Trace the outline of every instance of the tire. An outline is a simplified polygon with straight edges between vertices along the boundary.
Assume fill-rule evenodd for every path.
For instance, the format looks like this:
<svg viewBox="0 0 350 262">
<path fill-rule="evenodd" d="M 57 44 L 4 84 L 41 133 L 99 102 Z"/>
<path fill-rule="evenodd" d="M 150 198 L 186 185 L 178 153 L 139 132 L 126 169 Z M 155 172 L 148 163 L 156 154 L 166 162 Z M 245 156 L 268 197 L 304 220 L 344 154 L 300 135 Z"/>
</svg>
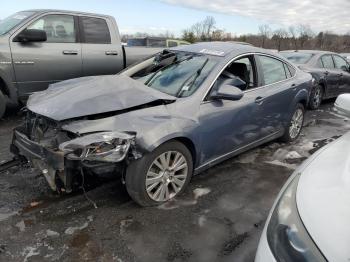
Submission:
<svg viewBox="0 0 350 262">
<path fill-rule="evenodd" d="M 6 109 L 6 101 L 4 96 L 2 92 L 0 90 L 0 119 L 4 116 Z"/>
<path fill-rule="evenodd" d="M 177 141 L 170 141 L 161 145 L 152 152 L 133 162 L 127 167 L 125 182 L 127 191 L 131 198 L 140 205 L 145 207 L 159 205 L 181 194 L 188 184 L 191 178 L 193 171 L 193 164 L 192 155 L 185 145 Z M 176 158 L 179 165 L 179 168 L 184 167 L 176 172 L 173 168 Z M 166 165 L 161 164 L 165 162 L 170 164 Z M 168 166 L 170 168 L 164 168 L 164 166 Z M 163 172 L 160 166 L 165 170 Z M 163 162 L 160 162 L 162 157 Z"/>
<path fill-rule="evenodd" d="M 313 87 L 310 95 L 309 104 L 309 108 L 313 110 L 318 109 L 322 101 L 324 93 L 323 87 L 320 85 L 315 85 L 317 86 Z"/>
<path fill-rule="evenodd" d="M 299 103 L 298 103 L 295 108 L 289 122 L 284 134 L 280 139 L 284 142 L 291 142 L 296 140 L 299 136 L 301 132 L 304 121 L 305 115 L 305 110 L 303 105 Z"/>
</svg>

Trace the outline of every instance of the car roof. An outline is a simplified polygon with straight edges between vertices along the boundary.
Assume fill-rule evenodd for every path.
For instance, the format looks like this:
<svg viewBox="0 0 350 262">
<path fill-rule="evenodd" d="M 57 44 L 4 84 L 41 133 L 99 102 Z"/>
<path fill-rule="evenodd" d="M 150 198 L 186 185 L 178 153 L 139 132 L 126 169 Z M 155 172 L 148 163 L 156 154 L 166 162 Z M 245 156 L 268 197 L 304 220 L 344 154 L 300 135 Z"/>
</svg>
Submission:
<svg viewBox="0 0 350 262">
<path fill-rule="evenodd" d="M 61 13 L 66 13 L 74 15 L 80 14 L 85 15 L 97 16 L 104 17 L 111 17 L 111 16 L 103 14 L 92 13 L 76 11 L 69 10 L 51 9 L 31 9 L 27 10 L 20 11 L 22 12 L 34 12 L 38 14 L 40 13 L 41 14 L 54 12 Z"/>
<path fill-rule="evenodd" d="M 303 53 L 318 54 L 337 54 L 335 53 L 330 51 L 318 50 L 284 50 L 279 52 L 283 53 L 286 52 L 292 53 L 291 52 L 299 53 Z"/>
<path fill-rule="evenodd" d="M 242 53 L 256 52 L 265 53 L 273 55 L 277 55 L 268 50 L 260 48 L 255 47 L 250 45 L 230 42 L 222 42 L 216 41 L 218 42 L 202 42 L 189 45 L 185 45 L 172 48 L 170 50 L 187 51 L 185 52 L 199 53 L 223 57 L 227 56 L 233 53 L 237 54 Z"/>
</svg>

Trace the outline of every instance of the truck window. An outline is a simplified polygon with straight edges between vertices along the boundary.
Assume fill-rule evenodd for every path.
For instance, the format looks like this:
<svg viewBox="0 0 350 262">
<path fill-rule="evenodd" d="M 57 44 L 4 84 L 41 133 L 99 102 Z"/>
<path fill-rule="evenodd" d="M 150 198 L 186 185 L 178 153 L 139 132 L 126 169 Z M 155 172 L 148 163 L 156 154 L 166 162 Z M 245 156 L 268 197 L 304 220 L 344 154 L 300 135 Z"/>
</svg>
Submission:
<svg viewBox="0 0 350 262">
<path fill-rule="evenodd" d="M 37 20 L 28 27 L 28 29 L 35 29 L 44 30 L 47 35 L 47 41 L 45 42 L 52 43 L 72 43 L 76 42 L 76 33 L 74 23 L 74 17 L 70 15 L 48 15 L 43 17 L 42 17 Z"/>
<path fill-rule="evenodd" d="M 83 43 L 104 44 L 110 44 L 111 42 L 111 38 L 108 26 L 105 20 L 100 18 L 86 17 L 80 17 L 82 33 L 82 41 Z"/>
<path fill-rule="evenodd" d="M 175 41 L 168 41 L 168 47 L 174 47 L 178 46 L 178 43 Z"/>
</svg>

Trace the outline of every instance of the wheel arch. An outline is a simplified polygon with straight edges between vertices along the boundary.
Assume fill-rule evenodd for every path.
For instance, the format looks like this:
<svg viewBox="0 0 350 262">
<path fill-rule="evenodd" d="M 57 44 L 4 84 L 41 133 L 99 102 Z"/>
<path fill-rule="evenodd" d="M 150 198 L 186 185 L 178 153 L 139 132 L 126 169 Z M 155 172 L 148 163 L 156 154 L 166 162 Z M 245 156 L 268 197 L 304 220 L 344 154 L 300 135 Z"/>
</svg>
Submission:
<svg viewBox="0 0 350 262">
<path fill-rule="evenodd" d="M 198 158 L 197 154 L 198 152 L 194 142 L 193 139 L 189 138 L 189 137 L 182 134 L 175 134 L 172 136 L 168 136 L 163 138 L 157 142 L 152 144 L 151 146 L 146 149 L 146 151 L 151 152 L 160 146 L 171 141 L 177 141 L 181 143 L 186 146 L 186 147 L 190 152 L 192 157 L 194 169 L 197 165 L 197 162 Z"/>
</svg>

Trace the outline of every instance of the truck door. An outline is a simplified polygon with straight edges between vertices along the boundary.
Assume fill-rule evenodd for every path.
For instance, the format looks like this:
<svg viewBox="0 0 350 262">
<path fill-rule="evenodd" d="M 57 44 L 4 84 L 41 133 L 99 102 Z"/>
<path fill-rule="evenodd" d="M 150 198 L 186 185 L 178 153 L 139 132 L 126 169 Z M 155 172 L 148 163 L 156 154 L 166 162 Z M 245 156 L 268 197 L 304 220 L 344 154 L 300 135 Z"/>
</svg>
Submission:
<svg viewBox="0 0 350 262">
<path fill-rule="evenodd" d="M 102 75 L 115 74 L 123 69 L 123 52 L 116 25 L 107 19 L 103 18 L 86 16 L 79 16 L 79 26 L 81 34 L 82 50 L 82 60 L 83 74 L 84 76 L 97 75 Z"/>
<path fill-rule="evenodd" d="M 77 22 L 74 16 L 62 14 L 48 14 L 40 17 L 25 27 L 31 29 L 38 29 L 46 31 L 47 37 L 47 42 L 30 42 L 24 43 L 11 41 L 25 28 L 23 28 L 11 37 L 10 42 L 14 68 L 20 98 L 27 96 L 34 92 L 46 89 L 48 85 L 55 82 L 73 78 L 80 77 L 82 73 L 81 58 L 81 46 L 77 38 Z"/>
</svg>

